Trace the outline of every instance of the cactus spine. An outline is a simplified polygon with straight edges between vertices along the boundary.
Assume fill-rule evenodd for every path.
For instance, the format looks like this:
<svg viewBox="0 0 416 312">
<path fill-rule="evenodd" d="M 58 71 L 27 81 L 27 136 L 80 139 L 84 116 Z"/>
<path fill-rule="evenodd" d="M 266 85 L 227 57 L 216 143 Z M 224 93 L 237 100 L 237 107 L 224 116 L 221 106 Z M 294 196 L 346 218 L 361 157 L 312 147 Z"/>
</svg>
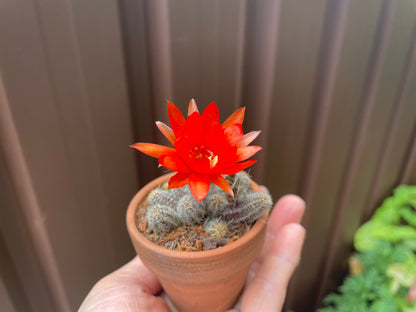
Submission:
<svg viewBox="0 0 416 312">
<path fill-rule="evenodd" d="M 204 223 L 205 231 L 210 234 L 210 236 L 220 239 L 225 237 L 228 231 L 228 229 L 227 225 L 224 221 L 219 218 L 214 218 L 216 219 L 209 219 Z"/>
<path fill-rule="evenodd" d="M 230 221 L 234 223 L 249 221 L 253 222 L 260 218 L 265 212 L 271 208 L 272 204 L 272 200 L 270 195 L 265 193 L 261 193 L 253 192 L 242 197 L 238 199 L 235 206 L 228 209 L 224 214 L 224 218 L 226 221 Z"/>
<path fill-rule="evenodd" d="M 168 190 L 164 190 L 160 188 L 156 188 L 149 192 L 148 196 L 147 197 L 147 202 L 151 205 L 163 205 L 173 207 L 176 205 L 177 200 L 174 194 Z"/>
<path fill-rule="evenodd" d="M 162 204 L 156 204 L 149 207 L 146 214 L 149 229 L 157 233 L 164 233 L 172 231 L 175 228 L 180 225 L 180 221 L 177 217 L 176 211 L 170 207 Z"/>
<path fill-rule="evenodd" d="M 203 205 L 197 202 L 192 195 L 184 195 L 178 202 L 177 207 L 176 205 L 177 215 L 184 225 L 196 225 L 201 224 L 206 216 L 206 212 Z"/>
<path fill-rule="evenodd" d="M 210 215 L 212 217 L 217 217 L 221 216 L 229 204 L 229 202 L 225 193 L 223 192 L 216 192 L 218 193 L 213 193 L 208 195 L 203 204 L 206 206 L 207 211 Z"/>
</svg>

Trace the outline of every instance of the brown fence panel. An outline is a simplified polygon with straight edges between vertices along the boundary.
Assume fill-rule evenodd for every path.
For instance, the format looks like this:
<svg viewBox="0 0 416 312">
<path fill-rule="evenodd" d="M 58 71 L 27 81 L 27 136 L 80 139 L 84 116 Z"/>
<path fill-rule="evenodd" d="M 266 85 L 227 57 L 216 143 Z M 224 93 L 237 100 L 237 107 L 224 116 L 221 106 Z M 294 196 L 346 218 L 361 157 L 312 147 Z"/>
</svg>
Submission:
<svg viewBox="0 0 416 312">
<path fill-rule="evenodd" d="M 341 281 L 355 230 L 398 183 L 416 183 L 416 6 L 414 0 L 257 0 L 200 1 L 186 0 L 96 0 L 92 1 L 4 0 L 0 5 L 0 247 L 1 272 L 0 296 L 10 311 L 75 311 L 89 289 L 99 278 L 128 260 L 134 254 L 124 227 L 124 212 L 130 198 L 139 187 L 165 170 L 156 168 L 156 162 L 128 148 L 131 143 L 139 141 L 166 143 L 153 124 L 157 119 L 167 122 L 166 99 L 171 100 L 184 112 L 191 97 L 203 108 L 213 100 L 219 105 L 222 119 L 241 106 L 247 106 L 244 131 L 263 130 L 258 142 L 264 148 L 251 172 L 257 181 L 268 186 L 275 199 L 286 193 L 296 193 L 306 198 L 307 211 L 304 221 L 307 231 L 303 259 L 291 284 L 286 306 L 298 312 L 315 310 L 324 295 Z"/>
</svg>

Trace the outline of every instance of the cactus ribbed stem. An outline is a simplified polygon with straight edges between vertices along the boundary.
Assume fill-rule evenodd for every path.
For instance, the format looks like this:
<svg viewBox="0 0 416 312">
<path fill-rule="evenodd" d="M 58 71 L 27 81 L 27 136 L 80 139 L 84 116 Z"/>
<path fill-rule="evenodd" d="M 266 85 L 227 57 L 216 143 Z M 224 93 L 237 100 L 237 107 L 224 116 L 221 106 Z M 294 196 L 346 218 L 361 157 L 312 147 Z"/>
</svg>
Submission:
<svg viewBox="0 0 416 312">
<path fill-rule="evenodd" d="M 240 173 L 224 177 L 232 187 L 234 194 L 234 198 L 225 193 L 222 189 L 215 185 L 211 184 L 208 196 L 200 203 L 192 196 L 189 186 L 185 186 L 177 189 L 167 189 L 167 183 L 165 183 L 159 188 L 152 190 L 148 195 L 147 200 L 149 207 L 146 215 L 148 222 L 149 229 L 158 233 L 163 233 L 171 231 L 175 228 L 182 225 L 198 225 L 205 222 L 205 226 L 210 227 L 220 224 L 223 225 L 227 222 L 237 223 L 242 222 L 254 222 L 272 207 L 272 200 L 269 194 L 263 193 L 253 192 L 250 187 L 250 176 L 245 171 L 238 172 Z"/>
<path fill-rule="evenodd" d="M 272 204 L 272 200 L 270 195 L 265 193 L 258 193 L 254 192 L 244 196 L 237 201 L 235 206 L 228 209 L 224 212 L 224 218 L 226 221 L 230 221 L 234 223 L 240 222 L 244 222 L 248 221 L 253 222 L 260 218 L 265 212 L 271 208 Z"/>
<path fill-rule="evenodd" d="M 179 201 L 176 207 L 177 214 L 181 221 L 186 225 L 198 225 L 202 223 L 206 216 L 206 211 L 203 205 L 197 202 L 192 195 L 184 195 Z"/>
<path fill-rule="evenodd" d="M 180 222 L 177 215 L 176 211 L 171 207 L 166 205 L 157 204 L 148 208 L 146 215 L 147 220 L 149 229 L 157 233 L 164 233 L 169 232 L 180 225 Z"/>
<path fill-rule="evenodd" d="M 175 207 L 177 200 L 174 193 L 171 192 L 167 190 L 164 190 L 160 188 L 156 188 L 149 192 L 148 196 L 147 197 L 147 201 L 151 206 L 156 205 L 164 205 L 172 207 Z"/>
<path fill-rule="evenodd" d="M 219 192 L 217 193 L 209 194 L 204 201 L 203 205 L 204 204 L 210 216 L 215 218 L 221 216 L 229 204 L 229 202 L 225 193 L 223 192 Z"/>
</svg>

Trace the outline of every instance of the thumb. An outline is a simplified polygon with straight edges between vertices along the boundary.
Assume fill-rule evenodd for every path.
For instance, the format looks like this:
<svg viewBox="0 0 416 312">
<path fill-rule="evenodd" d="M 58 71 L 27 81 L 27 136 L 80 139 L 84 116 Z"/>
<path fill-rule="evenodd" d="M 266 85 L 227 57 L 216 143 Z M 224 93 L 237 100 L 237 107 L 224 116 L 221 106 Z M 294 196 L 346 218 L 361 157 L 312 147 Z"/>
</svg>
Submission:
<svg viewBox="0 0 416 312">
<path fill-rule="evenodd" d="M 287 287 L 290 279 L 299 261 L 302 247 L 305 235 L 305 230 L 300 224 L 292 223 L 282 227 L 272 245 L 269 253 L 265 258 L 257 275 L 247 287 L 242 296 L 241 311 L 263 311 L 261 312 L 281 311 L 285 299 Z"/>
</svg>

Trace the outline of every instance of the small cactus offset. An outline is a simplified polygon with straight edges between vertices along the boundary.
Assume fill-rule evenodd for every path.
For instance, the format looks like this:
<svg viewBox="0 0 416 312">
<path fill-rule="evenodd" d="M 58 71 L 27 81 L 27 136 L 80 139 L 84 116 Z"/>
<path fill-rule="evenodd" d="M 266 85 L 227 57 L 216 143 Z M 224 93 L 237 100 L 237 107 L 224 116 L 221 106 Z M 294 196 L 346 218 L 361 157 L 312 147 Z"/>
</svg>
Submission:
<svg viewBox="0 0 416 312">
<path fill-rule="evenodd" d="M 230 221 L 234 223 L 250 221 L 253 222 L 260 218 L 262 215 L 272 207 L 272 200 L 270 195 L 265 193 L 257 192 L 253 192 L 238 199 L 234 207 L 230 207 L 225 211 L 223 216 L 226 221 Z"/>
<path fill-rule="evenodd" d="M 177 214 L 175 210 L 169 206 L 161 204 L 156 204 L 149 207 L 147 211 L 146 216 L 148 224 L 149 229 L 157 233 L 164 233 L 169 232 L 176 228 L 176 227 L 180 226 L 180 221 L 177 216 Z"/>
<path fill-rule="evenodd" d="M 228 231 L 228 228 L 226 222 L 225 222 L 219 218 L 214 218 L 216 219 L 209 219 L 204 223 L 205 231 L 213 237 L 218 239 L 223 238 L 225 237 Z"/>
<path fill-rule="evenodd" d="M 197 225 L 202 224 L 206 216 L 206 211 L 203 205 L 197 202 L 192 195 L 184 195 L 178 202 L 176 208 L 177 213 L 178 217 L 184 225 Z"/>
<path fill-rule="evenodd" d="M 203 203 L 206 207 L 207 211 L 211 217 L 217 217 L 221 216 L 229 204 L 229 202 L 225 193 L 223 192 L 215 192 L 213 193 L 208 195 L 204 201 Z"/>
</svg>

